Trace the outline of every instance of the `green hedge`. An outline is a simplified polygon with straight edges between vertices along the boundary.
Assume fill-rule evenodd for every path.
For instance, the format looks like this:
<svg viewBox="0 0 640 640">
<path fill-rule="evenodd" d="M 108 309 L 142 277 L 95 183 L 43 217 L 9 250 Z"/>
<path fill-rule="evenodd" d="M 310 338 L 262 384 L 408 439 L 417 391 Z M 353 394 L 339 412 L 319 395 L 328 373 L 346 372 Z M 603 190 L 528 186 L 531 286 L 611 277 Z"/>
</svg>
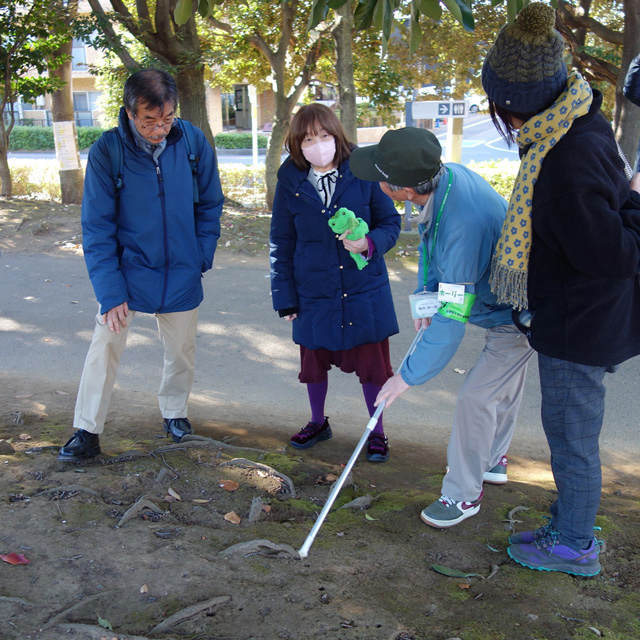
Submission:
<svg viewBox="0 0 640 640">
<path fill-rule="evenodd" d="M 217 148 L 224 149 L 252 149 L 252 134 L 247 132 L 245 133 L 221 133 L 215 136 L 215 144 Z M 266 148 L 268 143 L 268 137 L 260 134 L 258 134 L 257 139 L 259 148 Z"/>
<path fill-rule="evenodd" d="M 15 126 L 11 132 L 9 148 L 10 151 L 25 150 L 25 151 L 48 150 L 55 149 L 53 131 L 51 127 L 29 126 Z M 103 129 L 95 127 L 78 127 L 77 130 L 80 149 L 84 149 L 89 147 L 99 138 L 103 131 Z"/>
<path fill-rule="evenodd" d="M 11 132 L 9 150 L 13 151 L 22 150 L 26 151 L 51 150 L 55 149 L 52 127 L 28 126 L 15 126 Z M 215 136 L 216 147 L 223 149 L 252 149 L 252 133 L 222 133 Z M 104 130 L 97 127 L 78 127 L 77 130 L 80 149 L 85 149 L 91 146 L 100 136 Z M 267 148 L 269 137 L 258 134 L 258 148 Z"/>
</svg>

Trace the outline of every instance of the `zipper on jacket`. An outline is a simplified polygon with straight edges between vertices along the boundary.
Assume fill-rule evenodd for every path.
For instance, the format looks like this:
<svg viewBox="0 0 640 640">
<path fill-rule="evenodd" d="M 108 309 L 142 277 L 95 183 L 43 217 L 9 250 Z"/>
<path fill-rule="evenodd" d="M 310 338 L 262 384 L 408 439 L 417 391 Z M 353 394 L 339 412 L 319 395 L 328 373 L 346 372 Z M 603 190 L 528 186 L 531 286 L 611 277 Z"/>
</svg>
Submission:
<svg viewBox="0 0 640 640">
<path fill-rule="evenodd" d="M 161 169 L 160 169 L 159 160 L 156 166 L 156 171 L 159 187 L 159 193 L 161 202 L 163 229 L 163 237 L 165 257 L 164 270 L 164 281 L 159 313 L 164 308 L 168 284 L 169 266 L 168 236 L 166 212 L 166 207 L 163 178 Z"/>
</svg>

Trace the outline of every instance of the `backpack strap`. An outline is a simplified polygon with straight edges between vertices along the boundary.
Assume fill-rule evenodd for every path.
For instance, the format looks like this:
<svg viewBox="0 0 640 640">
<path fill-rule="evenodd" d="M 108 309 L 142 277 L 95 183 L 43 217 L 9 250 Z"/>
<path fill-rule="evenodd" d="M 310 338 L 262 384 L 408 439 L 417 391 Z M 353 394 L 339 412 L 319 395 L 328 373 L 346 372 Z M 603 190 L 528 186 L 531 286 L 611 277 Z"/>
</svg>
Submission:
<svg viewBox="0 0 640 640">
<path fill-rule="evenodd" d="M 179 118 L 174 119 L 182 132 L 186 147 L 188 160 L 191 167 L 193 178 L 193 199 L 194 203 L 199 203 L 199 194 L 197 178 L 198 172 L 198 163 L 200 158 L 195 153 L 196 145 L 194 127 L 190 122 Z"/>
<path fill-rule="evenodd" d="M 123 186 L 124 165 L 123 150 L 123 144 L 117 128 L 113 128 L 103 133 L 107 148 L 111 164 L 111 175 L 114 182 L 114 190 L 117 199 L 119 192 Z"/>
</svg>

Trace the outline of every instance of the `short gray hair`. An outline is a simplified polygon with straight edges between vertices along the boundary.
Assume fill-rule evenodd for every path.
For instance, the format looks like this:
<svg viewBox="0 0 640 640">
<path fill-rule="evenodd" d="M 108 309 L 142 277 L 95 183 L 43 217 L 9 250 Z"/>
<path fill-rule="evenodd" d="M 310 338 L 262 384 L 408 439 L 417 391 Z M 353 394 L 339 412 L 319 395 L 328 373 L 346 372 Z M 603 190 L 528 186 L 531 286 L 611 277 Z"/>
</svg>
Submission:
<svg viewBox="0 0 640 640">
<path fill-rule="evenodd" d="M 411 188 L 419 195 L 426 195 L 434 191 L 437 187 L 444 174 L 445 166 L 441 165 L 439 169 L 433 177 L 417 186 Z M 406 187 L 397 186 L 389 183 L 385 183 L 391 192 L 398 191 Z"/>
</svg>

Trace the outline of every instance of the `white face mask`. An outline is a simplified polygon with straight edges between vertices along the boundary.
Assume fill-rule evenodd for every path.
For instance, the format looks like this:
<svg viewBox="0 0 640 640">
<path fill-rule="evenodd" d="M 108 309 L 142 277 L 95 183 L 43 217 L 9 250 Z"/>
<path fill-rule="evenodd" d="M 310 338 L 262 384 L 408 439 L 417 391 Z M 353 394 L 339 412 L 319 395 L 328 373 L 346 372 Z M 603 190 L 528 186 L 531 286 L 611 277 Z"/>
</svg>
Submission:
<svg viewBox="0 0 640 640">
<path fill-rule="evenodd" d="M 336 152 L 335 139 L 331 138 L 330 140 L 318 142 L 301 150 L 307 161 L 314 167 L 325 167 L 333 162 Z"/>
</svg>

